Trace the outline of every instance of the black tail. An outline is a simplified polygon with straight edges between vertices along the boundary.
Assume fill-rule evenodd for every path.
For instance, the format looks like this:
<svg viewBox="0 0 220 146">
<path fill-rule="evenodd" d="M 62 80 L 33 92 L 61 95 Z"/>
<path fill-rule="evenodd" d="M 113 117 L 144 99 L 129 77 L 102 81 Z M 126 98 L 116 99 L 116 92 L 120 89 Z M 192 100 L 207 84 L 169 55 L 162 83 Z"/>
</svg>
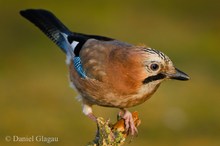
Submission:
<svg viewBox="0 0 220 146">
<path fill-rule="evenodd" d="M 68 47 L 73 43 L 71 42 L 76 41 L 78 44 L 72 48 L 72 50 L 76 56 L 78 56 L 81 48 L 83 45 L 88 39 L 92 38 L 103 41 L 110 41 L 114 39 L 106 37 L 94 35 L 89 35 L 78 33 L 74 33 L 69 30 L 57 17 L 50 12 L 46 10 L 38 9 L 26 9 L 28 10 L 24 10 L 20 11 L 20 14 L 34 24 L 41 30 L 54 42 L 66 53 L 71 50 Z"/>
<path fill-rule="evenodd" d="M 66 45 L 66 41 L 62 33 L 67 35 L 68 36 L 72 34 L 70 30 L 54 15 L 50 12 L 45 10 L 37 9 L 27 9 L 29 10 L 24 10 L 20 11 L 20 14 L 34 24 L 41 30 L 54 42 L 66 53 L 67 51 Z"/>
</svg>

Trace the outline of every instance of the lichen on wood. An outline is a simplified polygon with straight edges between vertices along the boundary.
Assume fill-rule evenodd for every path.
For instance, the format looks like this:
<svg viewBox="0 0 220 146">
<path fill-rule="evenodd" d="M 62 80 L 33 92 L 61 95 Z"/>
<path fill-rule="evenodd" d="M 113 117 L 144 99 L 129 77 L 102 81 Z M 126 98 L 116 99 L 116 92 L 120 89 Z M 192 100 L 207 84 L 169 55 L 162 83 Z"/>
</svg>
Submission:
<svg viewBox="0 0 220 146">
<path fill-rule="evenodd" d="M 126 139 L 129 134 L 129 132 L 125 127 L 125 120 L 119 117 L 117 122 L 115 124 L 111 124 L 110 121 L 111 120 L 104 120 L 104 118 L 100 117 L 98 118 L 97 119 L 97 133 L 95 139 L 91 142 L 88 143 L 87 146 L 120 146 L 124 144 Z M 134 122 L 135 126 L 137 127 L 139 126 L 141 122 L 138 116 L 138 112 L 133 112 L 132 115 Z"/>
</svg>

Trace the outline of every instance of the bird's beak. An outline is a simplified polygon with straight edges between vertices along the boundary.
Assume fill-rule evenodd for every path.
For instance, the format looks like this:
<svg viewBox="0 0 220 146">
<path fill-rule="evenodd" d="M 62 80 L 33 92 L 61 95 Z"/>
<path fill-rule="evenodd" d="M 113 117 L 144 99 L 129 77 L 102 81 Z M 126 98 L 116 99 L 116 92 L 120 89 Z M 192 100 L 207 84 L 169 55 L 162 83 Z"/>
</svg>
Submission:
<svg viewBox="0 0 220 146">
<path fill-rule="evenodd" d="M 174 74 L 170 74 L 169 73 L 168 78 L 172 79 L 185 81 L 190 79 L 190 77 L 185 73 L 176 68 L 175 69 L 176 72 Z"/>
</svg>

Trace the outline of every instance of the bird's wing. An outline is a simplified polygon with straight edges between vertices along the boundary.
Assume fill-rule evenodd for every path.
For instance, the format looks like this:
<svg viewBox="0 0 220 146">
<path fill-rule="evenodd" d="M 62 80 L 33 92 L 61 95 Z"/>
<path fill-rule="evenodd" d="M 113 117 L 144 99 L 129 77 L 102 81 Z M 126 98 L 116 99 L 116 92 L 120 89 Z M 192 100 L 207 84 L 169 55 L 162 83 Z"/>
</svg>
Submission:
<svg viewBox="0 0 220 146">
<path fill-rule="evenodd" d="M 141 86 L 142 80 L 147 76 L 142 66 L 141 59 L 142 59 L 140 53 L 135 49 L 136 47 L 132 45 L 115 40 L 109 41 L 102 41 L 94 39 L 89 39 L 84 45 L 79 54 L 85 74 L 91 79 L 94 79 L 104 84 L 107 84 L 116 90 L 120 91 L 122 93 L 136 92 L 134 91 Z"/>
<path fill-rule="evenodd" d="M 89 78 L 92 78 L 102 82 L 106 82 L 104 81 L 107 80 L 109 63 L 111 62 L 111 54 L 117 50 L 118 49 L 125 48 L 129 46 L 129 44 L 123 43 L 116 40 L 106 41 L 102 41 L 95 39 L 89 39 L 85 44 L 81 50 L 79 54 L 79 55 L 81 59 L 84 70 L 86 74 Z"/>
</svg>

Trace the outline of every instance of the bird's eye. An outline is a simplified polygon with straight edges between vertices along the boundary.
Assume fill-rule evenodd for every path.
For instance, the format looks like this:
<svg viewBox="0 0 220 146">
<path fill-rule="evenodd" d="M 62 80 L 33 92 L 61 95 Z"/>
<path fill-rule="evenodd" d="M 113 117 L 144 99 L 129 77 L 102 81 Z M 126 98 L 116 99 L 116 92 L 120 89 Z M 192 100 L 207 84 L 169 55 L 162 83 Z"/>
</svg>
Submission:
<svg viewBox="0 0 220 146">
<path fill-rule="evenodd" d="M 150 67 L 150 69 L 153 71 L 155 71 L 159 69 L 159 65 L 154 63 L 155 64 L 151 64 Z"/>
</svg>

